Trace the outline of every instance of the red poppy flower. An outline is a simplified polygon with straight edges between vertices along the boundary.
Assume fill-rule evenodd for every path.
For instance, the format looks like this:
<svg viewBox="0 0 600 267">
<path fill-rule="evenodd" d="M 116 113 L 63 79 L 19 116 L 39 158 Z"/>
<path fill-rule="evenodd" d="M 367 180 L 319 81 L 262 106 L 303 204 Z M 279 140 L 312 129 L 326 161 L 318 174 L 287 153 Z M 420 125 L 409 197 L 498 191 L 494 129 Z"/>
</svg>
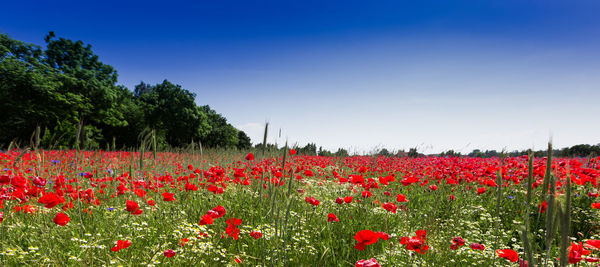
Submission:
<svg viewBox="0 0 600 267">
<path fill-rule="evenodd" d="M 198 189 L 198 187 L 194 184 L 186 183 L 184 187 L 184 190 L 185 188 L 186 192 L 191 191 L 197 191 Z"/>
<path fill-rule="evenodd" d="M 175 201 L 176 199 L 174 198 L 174 194 L 172 193 L 164 192 L 166 193 L 162 193 L 163 199 L 163 201 Z"/>
<path fill-rule="evenodd" d="M 138 215 L 142 213 L 142 211 L 139 206 L 137 202 L 129 200 L 126 200 L 126 210 L 132 214 L 134 215 Z"/>
<path fill-rule="evenodd" d="M 364 184 L 365 182 L 365 180 L 363 176 L 361 175 L 352 175 L 351 174 L 350 179 L 351 177 L 350 182 L 354 184 Z"/>
<path fill-rule="evenodd" d="M 255 239 L 260 239 L 262 237 L 262 233 L 257 231 L 251 231 L 250 234 L 250 236 L 254 238 Z"/>
<path fill-rule="evenodd" d="M 211 215 L 207 214 L 206 214 L 204 215 L 203 215 L 199 223 L 199 225 L 208 225 L 213 224 L 213 217 Z"/>
<path fill-rule="evenodd" d="M 70 220 L 69 216 L 63 213 L 58 213 L 53 220 L 55 224 L 62 226 L 65 226 Z"/>
<path fill-rule="evenodd" d="M 43 178 L 39 177 L 35 177 L 33 180 L 33 184 L 37 185 L 38 186 L 43 187 L 47 184 L 47 180 Z"/>
<path fill-rule="evenodd" d="M 364 249 L 366 245 L 370 245 L 376 243 L 380 237 L 380 235 L 370 230 L 361 230 L 355 234 L 354 239 L 358 241 L 354 248 L 361 251 L 364 250 Z"/>
<path fill-rule="evenodd" d="M 477 189 L 477 194 L 480 195 L 486 192 L 486 188 L 482 187 L 478 188 Z"/>
<path fill-rule="evenodd" d="M 339 204 L 343 204 L 344 203 L 343 198 L 339 197 L 337 198 L 336 198 L 335 202 Z"/>
<path fill-rule="evenodd" d="M 581 256 L 588 255 L 592 252 L 590 251 L 585 249 L 581 242 L 579 244 L 575 243 L 572 243 L 570 247 L 568 248 L 569 252 L 569 258 L 568 262 L 572 264 L 574 264 L 579 262 L 584 258 Z"/>
<path fill-rule="evenodd" d="M 127 240 L 118 240 L 116 245 L 110 249 L 112 250 L 110 251 L 116 252 L 122 249 L 125 249 L 129 247 L 132 243 L 131 241 Z"/>
<path fill-rule="evenodd" d="M 250 161 L 254 160 L 254 156 L 253 153 L 248 153 L 246 157 L 244 158 L 249 161 Z"/>
<path fill-rule="evenodd" d="M 351 203 L 353 199 L 353 196 L 346 196 L 348 197 L 344 197 L 344 202 L 347 203 Z"/>
<path fill-rule="evenodd" d="M 0 223 L 2 223 L 4 218 L 3 219 L 4 213 L 2 212 L 0 212 Z"/>
<path fill-rule="evenodd" d="M 455 196 L 454 195 L 450 195 L 449 198 L 450 201 L 454 201 L 455 200 Z"/>
<path fill-rule="evenodd" d="M 477 243 L 471 243 L 470 246 L 471 249 L 476 250 L 484 250 L 485 248 L 485 246 L 481 244 Z"/>
<path fill-rule="evenodd" d="M 290 151 L 290 155 L 295 155 L 296 154 L 296 150 L 295 149 L 291 149 Z"/>
<path fill-rule="evenodd" d="M 134 193 L 141 198 L 144 198 L 147 194 L 147 192 L 146 191 L 142 189 L 136 188 L 135 190 L 134 188 Z"/>
<path fill-rule="evenodd" d="M 594 257 L 587 257 L 586 256 L 585 261 L 592 263 L 599 262 L 600 260 L 600 258 Z"/>
<path fill-rule="evenodd" d="M 600 250 L 600 240 L 588 240 L 585 245 L 586 248 L 594 249 L 596 250 Z"/>
<path fill-rule="evenodd" d="M 412 250 L 418 253 L 423 254 L 427 251 L 429 247 L 426 243 L 426 230 L 417 230 L 416 232 L 416 236 L 410 237 L 402 237 L 400 241 L 401 245 L 406 245 L 406 249 L 408 250 Z"/>
<path fill-rule="evenodd" d="M 242 220 L 240 219 L 235 218 L 231 218 L 226 221 L 226 222 L 228 225 L 228 227 L 226 229 L 226 233 L 230 236 L 234 238 L 236 240 L 238 240 L 240 230 L 236 227 L 242 223 Z"/>
<path fill-rule="evenodd" d="M 452 240 L 453 243 L 459 245 L 457 246 L 461 246 L 465 245 L 465 240 L 461 237 L 454 237 Z"/>
<path fill-rule="evenodd" d="M 330 214 L 329 212 L 327 221 L 330 222 L 339 222 L 339 220 L 335 214 L 331 213 Z"/>
<path fill-rule="evenodd" d="M 364 166 L 361 166 L 358 171 L 360 173 L 365 173 L 367 170 L 368 169 Z"/>
<path fill-rule="evenodd" d="M 591 206 L 593 209 L 600 209 L 600 202 L 596 202 L 598 203 L 592 203 Z"/>
<path fill-rule="evenodd" d="M 320 201 L 313 197 L 305 197 L 305 201 L 310 204 L 314 206 L 318 206 L 320 203 Z"/>
<path fill-rule="evenodd" d="M 163 252 L 163 253 L 165 257 L 170 258 L 176 255 L 176 252 L 171 249 L 168 249 Z"/>
<path fill-rule="evenodd" d="M 56 194 L 52 192 L 49 192 L 42 196 L 38 201 L 38 203 L 45 204 L 45 208 L 52 208 L 60 204 L 65 202 L 65 201 L 64 197 L 59 196 Z"/>
<path fill-rule="evenodd" d="M 372 193 L 369 191 L 363 191 L 361 194 L 363 198 L 368 198 L 372 196 Z"/>
<path fill-rule="evenodd" d="M 226 213 L 226 211 L 224 207 L 220 205 L 217 206 L 208 212 L 211 212 L 207 214 L 209 214 L 214 218 L 219 218 L 225 215 Z"/>
<path fill-rule="evenodd" d="M 397 206 L 393 203 L 389 202 L 385 202 L 387 203 L 382 204 L 382 206 L 384 209 L 393 213 L 396 213 L 397 209 Z"/>
<path fill-rule="evenodd" d="M 383 232 L 377 232 L 377 235 L 378 233 L 380 239 L 384 240 L 388 240 L 390 237 L 387 233 Z"/>
<path fill-rule="evenodd" d="M 407 200 L 405 195 L 401 194 L 397 194 L 397 202 L 408 202 L 408 200 Z"/>
<path fill-rule="evenodd" d="M 381 267 L 380 263 L 379 265 L 376 259 L 372 258 L 371 259 L 365 260 L 360 260 L 356 262 L 355 267 Z"/>
<path fill-rule="evenodd" d="M 499 257 L 507 259 L 511 262 L 517 262 L 519 258 L 518 253 L 515 251 L 511 249 L 504 249 L 500 250 L 496 250 L 496 254 L 497 253 Z"/>
<path fill-rule="evenodd" d="M 545 213 L 546 210 L 548 206 L 549 205 L 545 202 L 547 201 L 543 201 L 542 203 L 538 205 L 538 210 L 539 208 L 540 213 Z"/>
</svg>

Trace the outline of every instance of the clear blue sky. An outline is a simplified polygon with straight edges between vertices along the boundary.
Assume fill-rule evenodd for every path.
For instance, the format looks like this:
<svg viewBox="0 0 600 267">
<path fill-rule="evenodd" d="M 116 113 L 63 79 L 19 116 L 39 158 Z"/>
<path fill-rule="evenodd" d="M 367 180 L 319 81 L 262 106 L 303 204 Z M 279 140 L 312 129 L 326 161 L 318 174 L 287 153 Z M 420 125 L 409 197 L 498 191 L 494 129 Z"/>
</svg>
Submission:
<svg viewBox="0 0 600 267">
<path fill-rule="evenodd" d="M 94 1 L 7 1 L 1 5 L 0 30 L 13 38 L 41 45 L 46 32 L 53 30 L 57 35 L 91 44 L 102 61 L 118 69 L 120 83 L 130 88 L 141 81 L 157 83 L 167 79 L 197 94 L 197 104 L 208 104 L 226 117 L 235 126 L 247 132 L 255 143 L 260 142 L 265 120 L 271 123 L 271 141 L 298 143 L 314 142 L 328 149 L 342 147 L 361 153 L 375 148 L 404 149 L 417 146 L 420 152 L 431 153 L 452 149 L 467 153 L 474 149 L 542 149 L 551 135 L 557 148 L 582 143 L 600 144 L 600 1 L 473 1 Z M 282 138 L 274 139 L 281 127 Z"/>
</svg>

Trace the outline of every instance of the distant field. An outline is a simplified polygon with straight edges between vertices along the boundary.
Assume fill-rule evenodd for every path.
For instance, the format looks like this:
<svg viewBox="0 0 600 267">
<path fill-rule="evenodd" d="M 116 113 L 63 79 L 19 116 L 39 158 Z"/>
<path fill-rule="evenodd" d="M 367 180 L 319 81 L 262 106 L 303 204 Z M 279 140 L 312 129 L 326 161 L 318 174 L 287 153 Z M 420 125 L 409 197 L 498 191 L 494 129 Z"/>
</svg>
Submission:
<svg viewBox="0 0 600 267">
<path fill-rule="evenodd" d="M 551 169 L 546 158 L 511 157 L 507 158 L 431 157 L 412 158 L 355 156 L 343 158 L 295 155 L 289 149 L 286 154 L 263 157 L 260 151 L 249 154 L 233 151 L 194 153 L 143 153 L 68 150 L 64 151 L 9 151 L 0 154 L 0 265 L 63 266 L 118 266 L 188 265 L 225 266 L 491 266 L 529 266 L 547 264 L 554 266 L 570 263 L 595 266 L 600 253 L 600 201 L 598 197 L 600 158 L 551 158 Z"/>
</svg>

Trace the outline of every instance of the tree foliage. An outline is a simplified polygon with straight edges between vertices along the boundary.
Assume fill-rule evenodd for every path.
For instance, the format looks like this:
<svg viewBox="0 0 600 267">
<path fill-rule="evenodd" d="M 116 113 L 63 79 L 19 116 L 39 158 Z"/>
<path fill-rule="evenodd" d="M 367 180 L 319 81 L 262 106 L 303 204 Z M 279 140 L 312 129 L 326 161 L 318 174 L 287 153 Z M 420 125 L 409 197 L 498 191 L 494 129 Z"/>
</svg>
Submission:
<svg viewBox="0 0 600 267">
<path fill-rule="evenodd" d="M 0 100 L 0 111 L 6 119 L 0 120 L 0 146 L 6 146 L 13 140 L 27 144 L 33 131 L 39 126 L 43 129 L 42 138 L 42 145 L 46 147 L 64 148 L 73 147 L 78 124 L 82 123 L 82 144 L 87 148 L 111 147 L 114 141 L 119 148 L 134 147 L 139 144 L 138 134 L 146 129 L 156 129 L 157 137 L 164 146 L 181 147 L 187 145 L 193 140 L 199 140 L 207 146 L 249 148 L 250 141 L 246 134 L 234 128 L 225 118 L 209 107 L 196 105 L 196 96 L 187 90 L 166 80 L 159 84 L 153 85 L 142 83 L 136 86 L 133 92 L 118 83 L 118 73 L 113 67 L 100 61 L 99 56 L 94 53 L 91 45 L 63 38 L 57 38 L 53 31 L 45 37 L 46 48 L 11 39 L 8 35 L 0 33 Z"/>
</svg>

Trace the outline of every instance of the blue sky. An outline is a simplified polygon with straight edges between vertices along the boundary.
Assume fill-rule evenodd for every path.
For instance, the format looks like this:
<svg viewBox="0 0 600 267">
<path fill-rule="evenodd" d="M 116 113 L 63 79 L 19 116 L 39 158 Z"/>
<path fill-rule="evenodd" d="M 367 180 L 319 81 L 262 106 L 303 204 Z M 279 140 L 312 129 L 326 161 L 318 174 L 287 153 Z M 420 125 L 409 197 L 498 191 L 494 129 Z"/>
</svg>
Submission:
<svg viewBox="0 0 600 267">
<path fill-rule="evenodd" d="M 157 83 L 167 79 L 197 94 L 197 104 L 208 104 L 226 117 L 235 126 L 247 132 L 255 143 L 260 141 L 265 121 L 271 123 L 271 142 L 305 144 L 312 141 L 328 149 L 344 148 L 358 152 L 367 152 L 376 148 L 403 149 L 418 147 L 420 152 L 432 153 L 453 149 L 466 153 L 474 149 L 542 149 L 551 135 L 556 148 L 583 143 L 600 144 L 600 104 L 600 1 L 496 1 L 139 1 L 11 1 L 3 4 L 0 30 L 13 38 L 41 45 L 46 32 L 53 30 L 60 36 L 89 43 L 104 63 L 114 66 L 119 71 L 119 82 L 130 88 L 141 81 Z M 276 135 L 281 128 L 281 139 Z"/>
</svg>

